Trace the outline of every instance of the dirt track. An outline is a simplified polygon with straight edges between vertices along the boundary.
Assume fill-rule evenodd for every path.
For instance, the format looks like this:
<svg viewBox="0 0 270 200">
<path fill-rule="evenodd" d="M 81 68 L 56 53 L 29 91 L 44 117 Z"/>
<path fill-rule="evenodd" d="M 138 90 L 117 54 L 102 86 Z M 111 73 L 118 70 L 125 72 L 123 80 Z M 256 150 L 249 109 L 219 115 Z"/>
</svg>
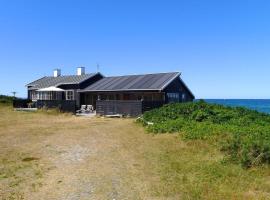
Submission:
<svg viewBox="0 0 270 200">
<path fill-rule="evenodd" d="M 135 124 L 133 120 L 124 119 L 78 118 L 71 116 L 60 117 L 56 116 L 47 116 L 37 114 L 38 119 L 26 114 L 23 122 L 21 114 L 16 114 L 15 126 L 8 124 L 5 132 L 0 132 L 1 152 L 8 153 L 11 157 L 7 160 L 6 169 L 10 169 L 15 168 L 15 172 L 10 176 L 13 176 L 8 182 L 0 179 L 1 191 L 3 199 L 9 199 L 9 198 L 33 200 L 42 199 L 76 200 L 83 199 L 150 199 L 148 184 L 144 176 L 150 176 L 145 169 L 144 150 L 140 147 L 146 142 L 148 136 L 144 133 L 142 128 Z M 12 185 L 12 178 L 15 182 L 15 185 Z M 128 129 L 129 134 L 126 134 Z"/>
</svg>

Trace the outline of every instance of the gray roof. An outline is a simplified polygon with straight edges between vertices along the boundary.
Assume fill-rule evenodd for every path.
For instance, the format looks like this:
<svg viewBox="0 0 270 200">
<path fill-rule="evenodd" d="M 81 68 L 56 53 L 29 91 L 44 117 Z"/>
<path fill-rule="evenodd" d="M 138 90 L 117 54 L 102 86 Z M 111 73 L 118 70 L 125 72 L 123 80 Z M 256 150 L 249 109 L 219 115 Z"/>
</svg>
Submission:
<svg viewBox="0 0 270 200">
<path fill-rule="evenodd" d="M 89 86 L 82 90 L 80 91 L 119 91 L 140 90 L 161 90 L 163 89 L 176 78 L 180 76 L 180 72 L 173 72 L 169 73 L 159 73 L 155 74 L 135 75 L 120 76 L 110 77 L 105 77 L 102 79 Z"/>
<path fill-rule="evenodd" d="M 25 86 L 32 86 L 31 90 L 32 89 L 36 89 L 45 88 L 49 87 L 54 86 L 56 87 L 60 85 L 71 84 L 79 84 L 96 75 L 98 73 L 90 73 L 92 74 L 76 75 L 71 75 L 55 77 L 50 76 L 46 76 L 42 78 L 28 84 Z"/>
</svg>

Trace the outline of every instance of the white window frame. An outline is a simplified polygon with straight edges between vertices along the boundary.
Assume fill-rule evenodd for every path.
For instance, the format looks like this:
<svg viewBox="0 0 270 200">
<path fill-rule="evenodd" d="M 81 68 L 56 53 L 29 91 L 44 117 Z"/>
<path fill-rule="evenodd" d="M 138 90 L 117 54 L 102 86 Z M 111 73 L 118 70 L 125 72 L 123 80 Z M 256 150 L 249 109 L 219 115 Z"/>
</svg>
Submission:
<svg viewBox="0 0 270 200">
<path fill-rule="evenodd" d="M 74 100 L 74 91 L 72 90 L 66 90 L 65 92 L 66 100 Z M 69 97 L 68 93 L 71 92 L 72 92 L 72 98 L 69 98 Z"/>
</svg>

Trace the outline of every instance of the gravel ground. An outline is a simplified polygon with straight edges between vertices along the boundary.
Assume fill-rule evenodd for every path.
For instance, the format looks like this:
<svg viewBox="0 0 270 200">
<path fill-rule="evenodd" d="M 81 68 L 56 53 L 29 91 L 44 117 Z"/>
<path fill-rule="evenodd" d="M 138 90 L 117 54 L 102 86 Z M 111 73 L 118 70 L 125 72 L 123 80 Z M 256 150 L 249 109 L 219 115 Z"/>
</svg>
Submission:
<svg viewBox="0 0 270 200">
<path fill-rule="evenodd" d="M 0 193 L 3 199 L 12 199 L 43 200 L 47 199 L 66 200 L 70 200 L 109 199 L 113 200 L 122 199 L 146 199 L 148 181 L 144 180 L 145 173 L 141 170 L 145 165 L 140 150 L 140 144 L 145 143 L 145 135 L 140 127 L 135 124 L 133 120 L 123 119 L 85 118 L 77 118 L 73 116 L 50 116 L 38 115 L 36 119 L 29 115 L 21 116 L 16 114 L 16 127 L 10 124 L 6 124 L 5 132 L 0 132 L 0 143 L 1 147 L 2 159 L 12 156 L 12 161 L 4 163 L 3 167 L 6 171 L 10 171 L 14 165 L 16 169 L 21 165 L 21 174 L 16 171 L 10 175 L 9 179 L 0 179 Z M 16 180 L 20 180 L 14 187 L 11 182 L 12 177 Z M 137 137 L 138 130 L 143 137 Z M 37 169 L 40 176 L 36 177 Z M 126 134 L 128 129 L 129 134 Z"/>
</svg>

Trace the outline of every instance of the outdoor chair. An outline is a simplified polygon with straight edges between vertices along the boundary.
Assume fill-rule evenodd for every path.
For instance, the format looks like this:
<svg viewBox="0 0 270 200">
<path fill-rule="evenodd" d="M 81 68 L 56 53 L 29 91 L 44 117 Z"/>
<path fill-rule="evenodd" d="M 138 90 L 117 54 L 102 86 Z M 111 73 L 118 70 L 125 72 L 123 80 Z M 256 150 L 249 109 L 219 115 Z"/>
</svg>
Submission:
<svg viewBox="0 0 270 200">
<path fill-rule="evenodd" d="M 91 114 L 94 110 L 92 105 L 87 105 L 86 110 L 86 112 L 91 112 Z"/>
<path fill-rule="evenodd" d="M 86 111 L 86 105 L 81 105 L 81 106 L 80 110 L 77 110 L 76 113 L 85 113 Z"/>
<path fill-rule="evenodd" d="M 29 102 L 31 103 L 27 103 L 27 107 L 30 108 L 32 108 L 33 104 L 34 103 Z"/>
</svg>

